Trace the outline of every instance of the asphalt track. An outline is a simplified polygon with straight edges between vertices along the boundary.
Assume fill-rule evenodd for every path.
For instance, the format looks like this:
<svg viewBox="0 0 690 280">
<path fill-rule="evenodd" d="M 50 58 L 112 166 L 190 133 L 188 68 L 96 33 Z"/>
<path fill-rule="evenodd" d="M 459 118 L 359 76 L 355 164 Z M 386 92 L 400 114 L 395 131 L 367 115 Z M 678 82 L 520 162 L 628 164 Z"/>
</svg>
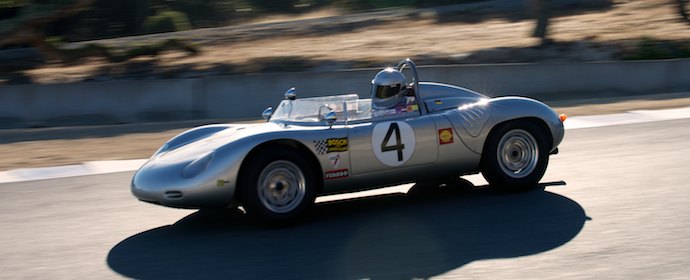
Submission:
<svg viewBox="0 0 690 280">
<path fill-rule="evenodd" d="M 33 278 L 43 279 L 162 278 L 204 279 L 209 278 L 246 279 L 408 279 L 416 278 L 511 279 L 686 279 L 690 276 L 690 189 L 690 119 L 683 119 L 568 130 L 559 154 L 552 157 L 542 188 L 519 194 L 495 194 L 485 187 L 481 176 L 468 176 L 468 183 L 437 189 L 424 189 L 408 185 L 363 195 L 322 199 L 305 224 L 286 229 L 266 229 L 255 226 L 241 214 L 232 211 L 211 213 L 173 209 L 138 202 L 129 192 L 130 172 L 47 180 L 0 184 L 0 279 Z"/>
</svg>

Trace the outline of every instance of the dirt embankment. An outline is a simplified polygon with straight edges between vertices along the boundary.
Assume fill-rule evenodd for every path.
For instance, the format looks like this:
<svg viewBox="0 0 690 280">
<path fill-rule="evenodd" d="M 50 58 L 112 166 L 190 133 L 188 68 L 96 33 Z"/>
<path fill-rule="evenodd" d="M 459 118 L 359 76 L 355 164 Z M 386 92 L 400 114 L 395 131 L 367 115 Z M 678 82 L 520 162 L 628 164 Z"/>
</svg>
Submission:
<svg viewBox="0 0 690 280">
<path fill-rule="evenodd" d="M 529 36 L 534 24 L 532 20 L 497 17 L 474 21 L 445 17 L 434 12 L 410 14 L 404 11 L 398 14 L 387 12 L 371 15 L 361 20 L 339 17 L 333 12 L 323 12 L 308 20 L 312 26 L 324 26 L 319 33 L 294 33 L 307 27 L 302 22 L 294 23 L 287 22 L 254 24 L 252 28 L 232 27 L 138 37 L 103 40 L 103 44 L 127 44 L 144 40 L 155 40 L 182 36 L 199 44 L 201 52 L 193 57 L 171 52 L 155 57 L 143 57 L 120 63 L 107 63 L 101 59 L 90 59 L 74 65 L 52 64 L 39 64 L 27 69 L 18 69 L 0 74 L 0 83 L 6 83 L 17 75 L 30 82 L 39 83 L 52 83 L 95 80 L 188 77 L 244 72 L 310 68 L 317 69 L 380 66 L 396 62 L 405 57 L 413 57 L 420 65 L 437 62 L 450 63 L 544 61 L 564 60 L 577 61 L 618 59 L 620 48 L 613 44 L 648 37 L 664 40 L 689 40 L 690 26 L 679 20 L 672 1 L 662 0 L 642 1 L 615 1 L 613 6 L 603 9 L 558 16 L 552 20 L 551 35 L 559 43 L 546 47 L 537 47 L 538 40 Z M 60 128 L 10 131 L 0 131 L 0 170 L 81 163 L 86 161 L 146 158 L 168 139 L 178 133 L 199 123 L 129 125 L 105 127 Z M 659 97 L 635 97 L 630 100 L 599 100 L 551 103 L 559 112 L 575 115 L 613 113 L 636 109 L 650 109 L 690 105 L 690 99 L 687 94 Z M 343 30 L 336 32 L 324 32 L 335 24 Z"/>
<path fill-rule="evenodd" d="M 173 38 L 184 39 L 197 44 L 200 52 L 195 55 L 172 51 L 153 57 L 140 57 L 126 62 L 110 63 L 100 58 L 87 59 L 71 65 L 38 63 L 28 68 L 18 68 L 0 71 L 0 83 L 55 83 L 79 81 L 103 81 L 115 79 L 144 79 L 183 78 L 237 73 L 374 67 L 394 63 L 405 57 L 411 57 L 420 64 L 524 62 L 535 61 L 588 61 L 620 59 L 640 42 L 640 38 L 653 38 L 663 41 L 690 41 L 690 25 L 681 21 L 673 1 L 663 0 L 631 1 L 617 0 L 610 6 L 556 13 L 551 21 L 550 33 L 555 43 L 548 46 L 539 46 L 539 40 L 531 37 L 534 20 L 509 13 L 492 13 L 490 9 L 480 6 L 461 7 L 454 12 L 430 10 L 396 10 L 344 16 L 335 11 L 323 11 L 305 16 L 296 21 L 291 18 L 273 18 L 253 24 L 104 40 L 97 42 L 107 45 L 125 47 L 142 43 Z M 28 64 L 25 58 L 22 65 Z"/>
</svg>

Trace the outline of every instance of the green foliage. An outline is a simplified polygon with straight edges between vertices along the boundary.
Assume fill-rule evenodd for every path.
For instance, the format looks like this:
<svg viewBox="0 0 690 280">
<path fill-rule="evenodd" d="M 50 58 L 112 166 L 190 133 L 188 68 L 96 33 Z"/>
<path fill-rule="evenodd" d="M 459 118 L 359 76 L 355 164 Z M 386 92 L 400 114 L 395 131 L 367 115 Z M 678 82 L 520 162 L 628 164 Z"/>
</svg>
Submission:
<svg viewBox="0 0 690 280">
<path fill-rule="evenodd" d="M 639 40 L 634 48 L 630 50 L 624 55 L 624 59 L 629 60 L 641 60 L 662 59 L 685 58 L 690 58 L 690 42 L 668 41 L 659 40 L 647 37 L 644 37 Z"/>
<path fill-rule="evenodd" d="M 284 11 L 288 12 L 293 9 L 296 1 L 290 0 L 251 0 L 249 4 L 263 11 L 271 12 Z"/>
<path fill-rule="evenodd" d="M 363 10 L 387 8 L 404 7 L 432 7 L 437 6 L 458 4 L 471 2 L 486 1 L 484 0 L 428 0 L 424 1 L 420 0 L 333 0 L 329 1 L 326 1 L 337 7 L 347 10 Z"/>
<path fill-rule="evenodd" d="M 391 0 L 333 0 L 332 3 L 334 6 L 348 10 L 359 10 L 378 9 L 385 8 L 398 7 L 409 6 L 415 4 L 416 0 L 403 0 L 399 1 Z"/>
<path fill-rule="evenodd" d="M 23 7 L 24 6 L 26 1 L 22 0 L 0 0 L 0 9 L 11 8 Z"/>
<path fill-rule="evenodd" d="M 249 17 L 253 17 L 259 14 L 258 8 L 254 6 L 247 0 L 231 0 L 227 1 L 211 0 L 190 0 L 186 1 L 179 1 L 171 3 L 168 7 L 170 9 L 185 12 L 194 28 L 224 25 L 230 22 Z"/>
<path fill-rule="evenodd" d="M 70 42 L 142 34 L 186 30 L 194 28 L 212 27 L 247 21 L 263 16 L 273 14 L 300 13 L 327 7 L 335 7 L 347 11 L 362 11 L 372 9 L 403 7 L 426 7 L 488 0 L 314 0 L 155 0 L 126 0 L 122 1 L 106 0 L 95 0 L 89 8 L 81 13 L 58 21 L 45 30 L 47 36 L 61 36 L 65 42 Z M 0 0 L 0 35 L 12 29 L 28 19 L 50 14 L 62 6 L 72 4 L 78 0 Z"/>
<path fill-rule="evenodd" d="M 166 32 L 187 30 L 191 29 L 191 25 L 189 20 L 186 14 L 178 11 L 167 10 L 158 12 L 156 15 L 148 17 L 145 21 L 143 25 L 145 33 L 153 33 Z"/>
<path fill-rule="evenodd" d="M 76 62 L 85 57 L 103 57 L 112 62 L 120 62 L 125 61 L 142 56 L 155 56 L 165 51 L 181 51 L 191 56 L 197 54 L 199 51 L 197 47 L 182 40 L 174 39 L 170 39 L 162 41 L 137 44 L 137 45 L 122 47 L 114 47 L 95 43 L 83 45 L 77 48 L 62 48 L 62 43 L 59 38 L 52 37 L 46 40 L 47 46 L 51 48 L 54 52 L 59 54 L 63 61 L 68 62 Z"/>
<path fill-rule="evenodd" d="M 170 39 L 164 41 L 148 44 L 131 47 L 113 55 L 111 60 L 116 61 L 123 61 L 128 60 L 135 57 L 142 56 L 154 56 L 166 50 L 178 50 L 183 51 L 191 55 L 197 54 L 198 50 L 196 46 L 192 45 L 180 40 L 174 39 Z"/>
<path fill-rule="evenodd" d="M 63 44 L 64 43 L 62 38 L 58 36 L 49 36 L 51 37 L 46 37 L 45 41 L 49 44 L 55 46 L 59 46 Z"/>
</svg>

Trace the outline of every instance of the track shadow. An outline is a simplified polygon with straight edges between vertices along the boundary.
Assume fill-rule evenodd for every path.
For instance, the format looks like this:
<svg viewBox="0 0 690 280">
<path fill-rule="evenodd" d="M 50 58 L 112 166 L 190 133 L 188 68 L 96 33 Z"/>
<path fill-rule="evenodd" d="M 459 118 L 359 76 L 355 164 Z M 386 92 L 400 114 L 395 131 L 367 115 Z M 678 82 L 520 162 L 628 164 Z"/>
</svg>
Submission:
<svg viewBox="0 0 690 280">
<path fill-rule="evenodd" d="M 518 21 L 535 18 L 535 8 L 530 1 L 494 0 L 496 1 L 486 1 L 453 6 L 447 7 L 439 7 L 435 8 L 437 17 L 437 22 L 441 24 L 450 23 L 478 23 L 494 19 L 501 19 L 515 22 Z M 604 12 L 613 8 L 614 1 L 608 0 L 559 0 L 557 1 L 544 1 L 543 5 L 549 10 L 549 16 L 553 18 L 595 12 Z"/>
<path fill-rule="evenodd" d="M 191 214 L 172 225 L 152 229 L 127 238 L 111 249 L 106 260 L 111 269 L 125 276 L 140 279 L 163 278 L 192 278 L 197 279 L 225 277 L 235 279 L 397 279 L 426 278 L 458 268 L 475 260 L 515 257 L 539 253 L 561 246 L 576 236 L 584 226 L 586 216 L 580 205 L 565 197 L 539 189 L 519 194 L 495 194 L 484 188 L 478 189 L 466 182 L 461 186 L 419 190 L 414 187 L 406 194 L 393 194 L 317 204 L 308 222 L 291 228 L 267 229 L 256 227 L 238 210 L 219 215 L 206 213 L 202 211 Z"/>
</svg>

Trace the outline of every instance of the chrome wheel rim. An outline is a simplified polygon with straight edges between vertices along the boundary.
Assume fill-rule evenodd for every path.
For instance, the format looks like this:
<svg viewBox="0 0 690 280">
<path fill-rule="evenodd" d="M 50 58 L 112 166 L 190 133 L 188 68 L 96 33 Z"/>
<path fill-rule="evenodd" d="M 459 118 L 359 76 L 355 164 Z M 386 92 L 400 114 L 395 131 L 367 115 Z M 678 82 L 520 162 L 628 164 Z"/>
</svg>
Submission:
<svg viewBox="0 0 690 280">
<path fill-rule="evenodd" d="M 273 212 L 278 213 L 286 213 L 291 211 L 298 207 L 304 198 L 305 194 L 305 179 L 304 175 L 297 165 L 289 161 L 279 160 L 271 163 L 263 169 L 259 176 L 257 184 L 259 198 L 264 207 Z"/>
<path fill-rule="evenodd" d="M 537 165 L 539 153 L 539 147 L 534 137 L 527 131 L 520 129 L 515 129 L 506 133 L 501 139 L 498 145 L 497 154 L 499 166 L 505 174 L 513 178 L 523 178 L 531 174 Z"/>
</svg>

